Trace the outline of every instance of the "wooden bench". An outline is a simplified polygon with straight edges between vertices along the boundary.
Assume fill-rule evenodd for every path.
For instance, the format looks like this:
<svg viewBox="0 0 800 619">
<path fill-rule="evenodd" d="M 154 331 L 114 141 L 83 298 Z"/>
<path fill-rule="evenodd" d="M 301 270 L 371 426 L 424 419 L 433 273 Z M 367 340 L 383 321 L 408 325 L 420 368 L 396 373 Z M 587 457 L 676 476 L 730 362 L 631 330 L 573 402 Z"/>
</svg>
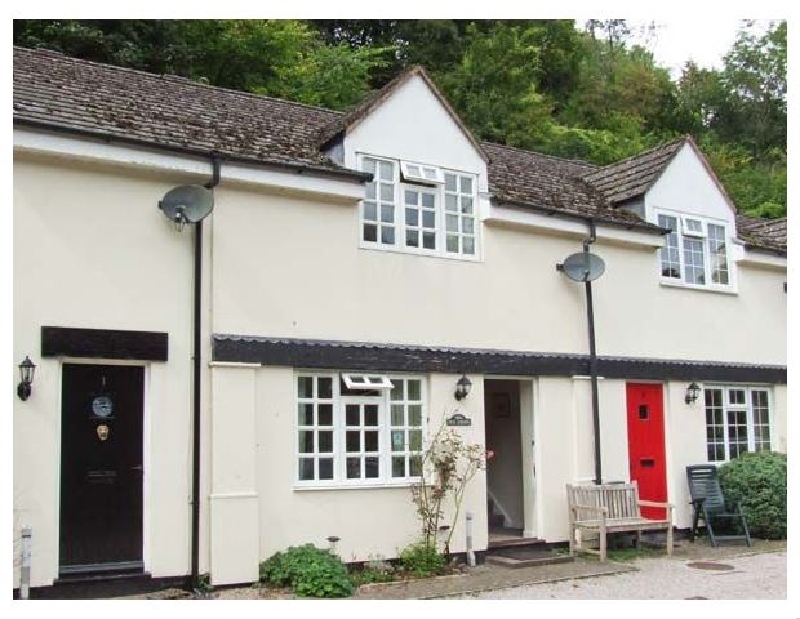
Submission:
<svg viewBox="0 0 800 619">
<path fill-rule="evenodd" d="M 668 503 L 659 503 L 639 499 L 638 484 L 634 482 L 630 484 L 566 485 L 569 511 L 569 531 L 570 555 L 574 556 L 576 550 L 599 555 L 601 562 L 606 560 L 606 537 L 607 533 L 626 532 L 637 532 L 637 547 L 639 547 L 642 531 L 666 529 L 666 540 L 667 554 L 672 555 L 673 539 L 673 505 Z M 663 520 L 655 520 L 642 517 L 639 509 L 643 506 L 667 509 L 667 518 Z M 584 548 L 582 536 L 584 531 L 599 533 L 599 550 Z M 576 545 L 576 534 L 579 530 L 581 534 L 580 543 Z"/>
</svg>

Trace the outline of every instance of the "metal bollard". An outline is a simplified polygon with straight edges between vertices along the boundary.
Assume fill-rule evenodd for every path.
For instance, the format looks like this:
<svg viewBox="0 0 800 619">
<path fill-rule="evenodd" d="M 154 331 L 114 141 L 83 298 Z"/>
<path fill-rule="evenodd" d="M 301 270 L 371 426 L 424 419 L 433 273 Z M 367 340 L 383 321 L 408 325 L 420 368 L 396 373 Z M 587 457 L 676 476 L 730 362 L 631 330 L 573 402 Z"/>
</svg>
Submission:
<svg viewBox="0 0 800 619">
<path fill-rule="evenodd" d="M 327 538 L 329 545 L 329 550 L 332 555 L 337 555 L 337 544 L 340 540 L 339 536 L 332 535 Z"/>
<path fill-rule="evenodd" d="M 475 555 L 472 549 L 472 526 L 473 516 L 471 512 L 467 510 L 466 515 L 466 550 L 467 562 L 470 567 L 475 567 L 476 564 Z"/>
<path fill-rule="evenodd" d="M 30 581 L 31 549 L 31 545 L 32 531 L 31 527 L 23 527 L 21 531 L 21 559 L 20 582 L 20 599 L 29 599 Z"/>
</svg>

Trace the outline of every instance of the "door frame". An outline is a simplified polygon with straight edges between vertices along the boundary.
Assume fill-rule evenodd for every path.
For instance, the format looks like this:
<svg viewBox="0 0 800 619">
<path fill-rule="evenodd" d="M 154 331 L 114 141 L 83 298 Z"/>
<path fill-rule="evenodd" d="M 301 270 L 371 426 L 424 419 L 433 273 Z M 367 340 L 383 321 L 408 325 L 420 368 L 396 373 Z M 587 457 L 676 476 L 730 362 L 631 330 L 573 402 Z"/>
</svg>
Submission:
<svg viewBox="0 0 800 619">
<path fill-rule="evenodd" d="M 152 417 L 150 391 L 151 369 L 150 362 L 145 361 L 76 357 L 58 357 L 58 367 L 56 391 L 58 395 L 58 413 L 56 423 L 57 439 L 56 452 L 56 483 L 54 489 L 55 535 L 56 545 L 58 549 L 61 532 L 62 449 L 63 445 L 63 369 L 65 364 L 80 365 L 101 365 L 139 367 L 143 367 L 142 395 L 142 560 L 144 571 L 148 571 L 150 560 L 149 530 L 150 526 L 149 512 L 150 478 L 149 473 L 151 462 L 151 454 L 149 449 L 151 424 Z M 59 575 L 61 559 L 59 550 L 54 555 L 55 564 L 54 573 Z"/>
<path fill-rule="evenodd" d="M 485 380 L 502 380 L 517 381 L 519 389 L 520 432 L 522 468 L 520 474 L 522 479 L 523 497 L 523 538 L 538 538 L 542 529 L 543 503 L 541 499 L 542 487 L 539 481 L 542 469 L 541 453 L 537 439 L 539 435 L 539 385 L 537 376 L 524 375 L 486 374 L 483 378 L 485 387 Z M 523 406 L 523 389 L 530 389 L 530 406 L 527 408 Z M 483 411 L 484 417 L 483 441 L 485 446 L 486 409 L 484 401 Z M 526 454 L 528 454 L 531 466 L 526 466 Z"/>
</svg>

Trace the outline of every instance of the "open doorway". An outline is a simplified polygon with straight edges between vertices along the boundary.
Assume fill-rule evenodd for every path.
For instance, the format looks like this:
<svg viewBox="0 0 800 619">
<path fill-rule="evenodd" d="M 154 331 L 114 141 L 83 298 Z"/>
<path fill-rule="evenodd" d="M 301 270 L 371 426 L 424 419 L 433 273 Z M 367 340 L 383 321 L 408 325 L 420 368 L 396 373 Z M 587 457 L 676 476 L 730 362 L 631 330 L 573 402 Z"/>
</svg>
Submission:
<svg viewBox="0 0 800 619">
<path fill-rule="evenodd" d="M 486 449 L 493 452 L 493 456 L 487 463 L 487 506 L 490 542 L 524 537 L 525 521 L 522 436 L 521 428 L 520 385 L 518 380 L 488 379 L 484 383 L 485 402 Z"/>
</svg>

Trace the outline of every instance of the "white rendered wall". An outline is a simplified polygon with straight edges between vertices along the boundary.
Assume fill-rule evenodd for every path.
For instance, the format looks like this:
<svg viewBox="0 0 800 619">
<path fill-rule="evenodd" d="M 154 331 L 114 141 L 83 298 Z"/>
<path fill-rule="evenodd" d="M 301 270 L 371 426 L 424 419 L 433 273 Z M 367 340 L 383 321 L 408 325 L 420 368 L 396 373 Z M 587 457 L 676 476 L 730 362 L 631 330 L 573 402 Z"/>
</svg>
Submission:
<svg viewBox="0 0 800 619">
<path fill-rule="evenodd" d="M 136 175 L 116 170 L 83 167 L 19 155 L 14 163 L 14 385 L 19 361 L 27 354 L 37 364 L 33 394 L 27 402 L 13 398 L 14 452 L 14 529 L 27 524 L 33 527 L 32 586 L 50 585 L 58 573 L 58 555 L 61 392 L 61 359 L 40 358 L 40 326 L 166 331 L 169 336 L 169 361 L 146 364 L 145 375 L 144 525 L 145 569 L 155 577 L 187 574 L 189 569 L 192 245 L 189 234 L 178 235 L 155 207 L 159 198 L 181 178 Z"/>
</svg>

